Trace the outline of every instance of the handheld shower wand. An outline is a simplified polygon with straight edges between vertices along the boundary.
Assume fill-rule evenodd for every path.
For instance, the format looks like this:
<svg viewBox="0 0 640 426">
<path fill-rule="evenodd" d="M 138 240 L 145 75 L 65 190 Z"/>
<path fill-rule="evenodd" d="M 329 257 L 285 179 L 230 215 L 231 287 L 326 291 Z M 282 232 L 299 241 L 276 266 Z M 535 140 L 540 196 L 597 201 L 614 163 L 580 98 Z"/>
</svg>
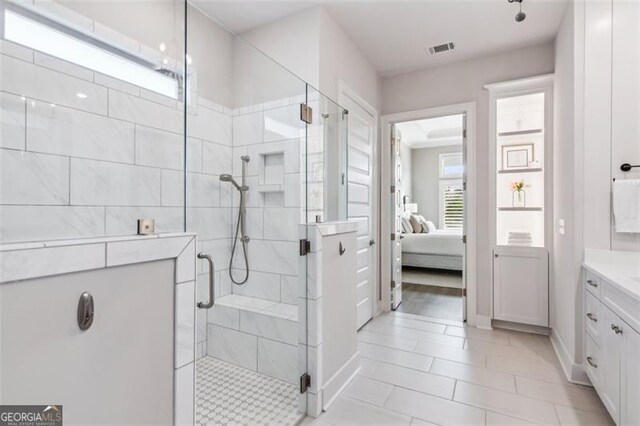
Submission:
<svg viewBox="0 0 640 426">
<path fill-rule="evenodd" d="M 249 276 L 249 262 L 247 252 L 247 245 L 250 239 L 246 232 L 245 224 L 246 214 L 246 194 L 249 189 L 247 182 L 247 167 L 250 157 L 246 155 L 241 157 L 242 163 L 242 184 L 240 185 L 236 182 L 230 174 L 224 174 L 220 175 L 220 181 L 225 182 L 230 182 L 238 191 L 240 196 L 240 200 L 237 224 L 231 254 L 229 265 L 229 277 L 234 284 L 241 285 L 247 283 Z M 245 263 L 245 275 L 243 279 L 238 281 L 234 278 L 232 270 L 239 233 L 241 233 L 241 241 Z"/>
</svg>

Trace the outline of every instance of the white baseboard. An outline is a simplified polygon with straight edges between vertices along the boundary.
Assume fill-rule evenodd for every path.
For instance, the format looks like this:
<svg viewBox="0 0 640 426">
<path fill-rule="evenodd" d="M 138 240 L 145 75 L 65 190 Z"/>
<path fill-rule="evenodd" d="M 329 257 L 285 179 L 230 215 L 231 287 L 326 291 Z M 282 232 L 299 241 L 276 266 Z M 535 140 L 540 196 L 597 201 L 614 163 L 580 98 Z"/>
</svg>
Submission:
<svg viewBox="0 0 640 426">
<path fill-rule="evenodd" d="M 322 391 L 322 408 L 325 412 L 335 400 L 350 383 L 361 369 L 360 364 L 360 355 L 358 350 L 349 360 L 347 360 L 340 370 L 333 375 L 330 379 L 325 382 Z"/>
<path fill-rule="evenodd" d="M 589 386 L 591 386 L 591 384 L 582 365 L 575 363 L 566 347 L 554 329 L 551 329 L 550 338 L 553 347 L 567 380 L 573 383 Z"/>
<path fill-rule="evenodd" d="M 476 315 L 476 319 L 475 324 L 477 328 L 491 330 L 493 329 L 492 324 L 492 320 L 490 316 L 482 315 L 477 314 L 479 315 Z"/>
</svg>

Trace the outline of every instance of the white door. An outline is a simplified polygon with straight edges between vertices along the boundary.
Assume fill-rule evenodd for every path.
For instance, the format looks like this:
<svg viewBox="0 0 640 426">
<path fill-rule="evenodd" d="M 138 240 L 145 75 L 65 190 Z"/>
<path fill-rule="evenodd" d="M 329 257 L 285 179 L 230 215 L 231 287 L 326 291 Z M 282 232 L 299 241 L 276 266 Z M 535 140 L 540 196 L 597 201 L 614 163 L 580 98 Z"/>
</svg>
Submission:
<svg viewBox="0 0 640 426">
<path fill-rule="evenodd" d="M 357 327 L 359 329 L 372 318 L 375 297 L 374 284 L 376 276 L 375 269 L 375 251 L 373 246 L 375 242 L 374 224 L 375 212 L 374 177 L 374 155 L 376 120 L 360 103 L 345 95 L 342 100 L 342 107 L 348 109 L 348 220 L 358 222 L 357 241 L 357 269 L 356 292 Z"/>
<path fill-rule="evenodd" d="M 494 251 L 493 273 L 494 285 L 494 319 L 548 327 L 548 255 L 544 249 L 505 247 L 496 247 Z"/>
<path fill-rule="evenodd" d="M 391 275 L 392 279 L 391 286 L 391 309 L 396 310 L 402 301 L 402 246 L 401 239 L 403 238 L 402 233 L 402 185 L 401 144 L 401 136 L 399 131 L 394 124 L 392 128 L 391 143 L 391 160 L 393 169 L 391 175 L 392 180 L 391 185 L 392 208 L 393 210 L 390 216 L 394 222 L 391 225 L 392 252 L 391 267 L 392 271 Z"/>
</svg>

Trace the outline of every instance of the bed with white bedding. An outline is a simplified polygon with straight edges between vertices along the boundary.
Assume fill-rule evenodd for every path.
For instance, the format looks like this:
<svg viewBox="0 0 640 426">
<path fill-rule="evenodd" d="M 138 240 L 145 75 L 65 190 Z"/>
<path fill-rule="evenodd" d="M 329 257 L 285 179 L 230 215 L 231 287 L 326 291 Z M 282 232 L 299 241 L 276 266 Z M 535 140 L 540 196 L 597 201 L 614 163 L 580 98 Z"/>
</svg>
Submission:
<svg viewBox="0 0 640 426">
<path fill-rule="evenodd" d="M 463 270 L 463 261 L 464 245 L 462 241 L 462 232 L 459 230 L 454 231 L 450 230 L 436 230 L 429 233 L 407 233 L 403 234 L 402 245 L 402 262 L 403 266 L 444 269 L 451 270 Z"/>
</svg>

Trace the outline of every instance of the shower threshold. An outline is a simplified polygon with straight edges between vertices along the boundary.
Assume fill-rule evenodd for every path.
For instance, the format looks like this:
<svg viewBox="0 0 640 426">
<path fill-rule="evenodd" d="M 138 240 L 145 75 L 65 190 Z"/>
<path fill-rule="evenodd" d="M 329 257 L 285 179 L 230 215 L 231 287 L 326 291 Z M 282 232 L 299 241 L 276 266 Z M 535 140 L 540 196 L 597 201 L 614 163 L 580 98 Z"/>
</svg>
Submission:
<svg viewBox="0 0 640 426">
<path fill-rule="evenodd" d="M 294 425 L 299 421 L 302 415 L 298 409 L 299 389 L 294 385 L 217 359 L 209 356 L 204 356 L 196 361 L 196 425 Z"/>
</svg>

